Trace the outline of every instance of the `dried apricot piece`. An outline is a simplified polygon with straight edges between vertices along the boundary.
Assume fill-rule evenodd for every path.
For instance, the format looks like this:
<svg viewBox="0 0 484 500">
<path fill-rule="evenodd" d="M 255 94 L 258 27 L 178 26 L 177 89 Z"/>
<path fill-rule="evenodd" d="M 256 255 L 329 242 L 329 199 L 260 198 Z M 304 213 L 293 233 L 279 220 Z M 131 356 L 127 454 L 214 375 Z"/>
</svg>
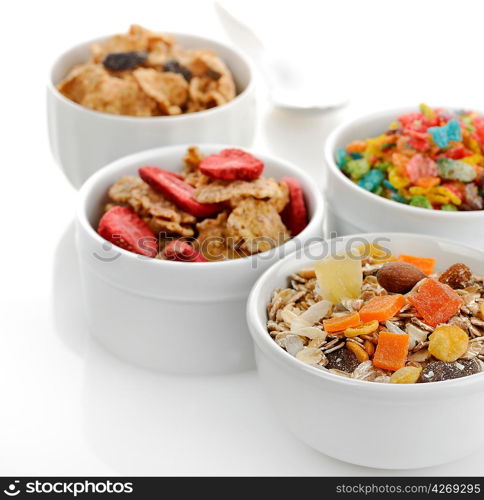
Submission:
<svg viewBox="0 0 484 500">
<path fill-rule="evenodd" d="M 390 295 L 375 296 L 363 305 L 359 312 L 362 322 L 368 322 L 374 320 L 378 320 L 379 322 L 383 322 L 389 319 L 397 313 L 406 303 L 405 296 L 398 294 Z"/>
<path fill-rule="evenodd" d="M 386 331 L 382 331 L 379 336 L 376 350 L 373 359 L 373 364 L 375 367 L 387 370 L 396 371 L 404 366 L 407 358 L 409 341 L 409 335 L 393 333 Z"/>
<path fill-rule="evenodd" d="M 422 271 L 427 275 L 431 274 L 433 271 L 435 266 L 436 260 L 435 258 L 421 257 L 402 254 L 398 256 L 398 261 L 408 263 L 413 265 L 418 268 Z"/>
<path fill-rule="evenodd" d="M 428 350 L 434 357 L 442 361 L 449 362 L 455 361 L 463 355 L 467 350 L 469 342 L 468 335 L 460 328 L 454 325 L 442 325 L 435 329 L 433 333 L 429 337 L 429 343 Z"/>
<path fill-rule="evenodd" d="M 360 317 L 358 312 L 354 312 L 343 316 L 339 316 L 328 319 L 323 320 L 324 329 L 328 332 L 341 332 L 347 328 L 354 327 L 360 324 Z"/>
<path fill-rule="evenodd" d="M 394 372 L 390 378 L 390 383 L 397 384 L 412 384 L 417 382 L 419 378 L 422 371 L 421 367 L 410 366 L 406 366 L 401 368 Z"/>
<path fill-rule="evenodd" d="M 427 324 L 434 327 L 441 323 L 445 323 L 457 313 L 464 302 L 457 293 L 448 286 L 433 279 L 427 278 L 420 286 L 416 293 L 408 297 L 408 301 L 415 307 L 417 311 L 422 317 Z"/>
</svg>

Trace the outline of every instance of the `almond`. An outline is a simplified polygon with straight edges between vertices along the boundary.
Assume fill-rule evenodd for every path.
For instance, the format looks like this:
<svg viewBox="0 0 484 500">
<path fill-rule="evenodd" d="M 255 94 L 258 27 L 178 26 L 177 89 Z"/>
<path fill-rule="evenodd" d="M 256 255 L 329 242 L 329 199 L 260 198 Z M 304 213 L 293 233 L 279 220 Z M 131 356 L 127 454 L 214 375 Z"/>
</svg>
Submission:
<svg viewBox="0 0 484 500">
<path fill-rule="evenodd" d="M 384 264 L 377 273 L 377 280 L 380 285 L 389 292 L 394 293 L 406 293 L 412 289 L 419 281 L 426 277 L 426 275 L 422 271 L 412 264 L 401 262 L 390 262 Z"/>
</svg>

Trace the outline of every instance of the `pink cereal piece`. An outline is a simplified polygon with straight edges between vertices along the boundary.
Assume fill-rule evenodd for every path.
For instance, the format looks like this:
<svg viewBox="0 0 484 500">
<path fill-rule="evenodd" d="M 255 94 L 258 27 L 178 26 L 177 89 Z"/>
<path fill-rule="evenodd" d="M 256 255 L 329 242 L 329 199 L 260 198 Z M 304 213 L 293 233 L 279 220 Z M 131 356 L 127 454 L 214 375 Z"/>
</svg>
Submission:
<svg viewBox="0 0 484 500">
<path fill-rule="evenodd" d="M 420 154 L 415 154 L 410 160 L 407 164 L 406 167 L 407 174 L 410 179 L 412 183 L 414 183 L 423 177 L 438 177 L 438 168 L 436 163 L 432 159 L 424 157 Z"/>
</svg>

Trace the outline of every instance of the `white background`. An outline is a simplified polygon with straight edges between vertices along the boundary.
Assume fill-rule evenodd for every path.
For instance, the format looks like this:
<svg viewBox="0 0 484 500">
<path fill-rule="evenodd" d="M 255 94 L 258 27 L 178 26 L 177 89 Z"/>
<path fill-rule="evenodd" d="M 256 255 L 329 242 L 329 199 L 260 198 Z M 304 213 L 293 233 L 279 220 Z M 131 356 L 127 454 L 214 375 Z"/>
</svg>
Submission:
<svg viewBox="0 0 484 500">
<path fill-rule="evenodd" d="M 325 457 L 299 443 L 278 424 L 258 384 L 255 372 L 216 378 L 177 378 L 141 371 L 119 362 L 88 339 L 81 307 L 71 224 L 77 196 L 51 158 L 46 135 L 45 87 L 50 61 L 60 52 L 78 42 L 112 32 L 124 31 L 132 21 L 156 30 L 191 32 L 226 40 L 209 0 L 17 1 L 3 4 L 0 22 L 1 59 L 0 98 L 2 180 L 0 186 L 1 241 L 0 308 L 0 475 L 182 475 L 186 474 L 207 475 L 373 475 L 377 474 L 482 475 L 484 463 L 482 453 L 445 466 L 417 471 L 387 472 L 355 467 Z M 482 9 L 479 0 L 443 1 L 247 1 L 237 1 L 238 13 L 257 31 L 261 39 L 280 54 L 300 62 L 301 70 L 322 84 L 347 84 L 352 102 L 345 111 L 325 116 L 305 117 L 271 109 L 262 91 L 257 147 L 291 159 L 321 180 L 321 148 L 327 129 L 346 116 L 379 108 L 426 102 L 435 105 L 449 104 L 483 109 Z M 416 428 L 415 454 L 420 446 L 432 446 L 432 440 L 446 438 L 432 434 L 432 421 Z M 348 418 L 352 426 L 358 426 L 358 407 Z M 470 416 L 470 421 L 479 422 L 483 416 Z"/>
</svg>

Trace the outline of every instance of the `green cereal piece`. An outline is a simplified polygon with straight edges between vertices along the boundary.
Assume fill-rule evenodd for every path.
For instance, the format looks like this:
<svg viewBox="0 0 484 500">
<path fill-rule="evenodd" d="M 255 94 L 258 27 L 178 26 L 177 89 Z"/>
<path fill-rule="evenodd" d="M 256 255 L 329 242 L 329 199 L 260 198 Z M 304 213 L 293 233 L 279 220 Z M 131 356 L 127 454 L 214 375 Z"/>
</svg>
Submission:
<svg viewBox="0 0 484 500">
<path fill-rule="evenodd" d="M 455 205 L 449 204 L 445 204 L 441 206 L 441 210 L 446 211 L 458 211 L 457 207 Z"/>
<path fill-rule="evenodd" d="M 464 182 L 472 182 L 476 178 L 477 174 L 475 170 L 471 165 L 464 162 L 447 158 L 441 158 L 437 161 L 440 178 L 441 177 L 445 179 L 458 180 Z"/>
<path fill-rule="evenodd" d="M 429 209 L 433 208 L 429 200 L 424 196 L 418 195 L 414 195 L 410 200 L 409 204 L 412 206 L 428 209 Z"/>
<path fill-rule="evenodd" d="M 353 180 L 358 180 L 362 177 L 369 172 L 370 168 L 369 164 L 365 159 L 361 158 L 362 159 L 351 160 L 347 162 L 344 168 L 345 172 L 350 175 Z"/>
<path fill-rule="evenodd" d="M 383 187 L 380 185 L 376 186 L 372 191 L 373 193 L 377 195 L 381 195 L 383 191 Z"/>
<path fill-rule="evenodd" d="M 386 172 L 392 165 L 392 163 L 388 162 L 377 162 L 373 167 L 384 172 Z"/>
</svg>

